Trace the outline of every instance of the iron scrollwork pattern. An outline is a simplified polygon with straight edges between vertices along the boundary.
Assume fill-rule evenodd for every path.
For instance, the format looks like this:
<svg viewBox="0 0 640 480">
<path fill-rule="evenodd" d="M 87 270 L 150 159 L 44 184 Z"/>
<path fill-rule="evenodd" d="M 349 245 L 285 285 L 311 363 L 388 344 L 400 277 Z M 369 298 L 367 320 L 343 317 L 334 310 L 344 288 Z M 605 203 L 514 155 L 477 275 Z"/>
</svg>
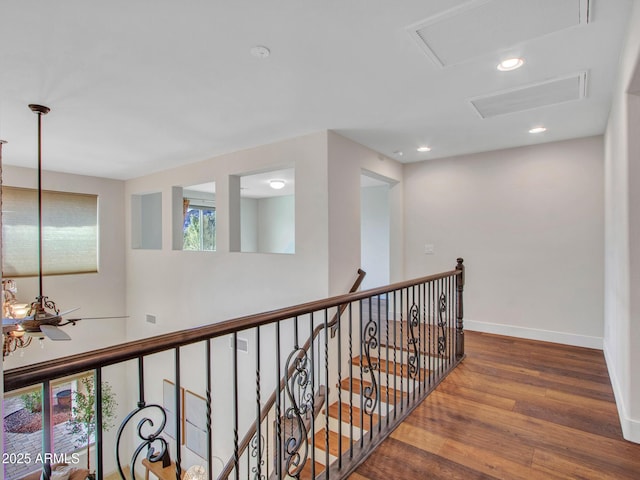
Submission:
<svg viewBox="0 0 640 480">
<path fill-rule="evenodd" d="M 261 473 L 265 464 L 264 457 L 264 453 L 265 443 L 264 436 L 260 435 L 260 438 L 256 433 L 252 439 L 250 443 L 251 451 L 251 457 L 256 459 L 256 463 L 251 469 L 253 476 L 253 480 L 263 480 L 266 478 L 264 474 Z"/>
<path fill-rule="evenodd" d="M 411 350 L 408 359 L 409 377 L 415 379 L 418 373 L 418 366 L 419 358 L 418 345 L 419 341 L 416 337 L 415 333 L 415 329 L 419 327 L 419 309 L 415 302 L 413 303 L 409 311 L 409 336 L 408 343 Z"/>
<path fill-rule="evenodd" d="M 447 338 L 445 328 L 447 320 L 445 315 L 447 310 L 447 298 L 445 294 L 441 293 L 439 297 L 438 320 L 439 335 L 438 338 L 438 354 L 442 354 L 445 353 L 447 346 Z"/>
<path fill-rule="evenodd" d="M 364 329 L 364 333 L 363 344 L 366 361 L 362 372 L 370 374 L 371 384 L 363 388 L 364 404 L 364 412 L 368 415 L 373 415 L 378 402 L 377 385 L 377 381 L 375 373 L 378 369 L 378 364 L 372 356 L 370 351 L 378 348 L 378 342 L 377 338 L 378 326 L 374 319 L 370 318 Z"/>
<path fill-rule="evenodd" d="M 131 420 L 143 411 L 148 410 L 148 413 L 155 410 L 159 413 L 160 421 L 158 427 L 154 429 L 155 425 L 154 420 L 145 415 L 137 424 L 137 433 L 141 442 L 135 450 L 131 458 L 130 465 L 130 478 L 135 478 L 134 474 L 135 464 L 140 454 L 145 447 L 147 448 L 146 458 L 151 462 L 157 462 L 170 463 L 168 445 L 166 440 L 160 435 L 166 426 L 167 418 L 164 408 L 159 405 L 155 404 L 146 405 L 142 402 L 136 409 L 129 413 L 120 426 L 117 433 L 115 449 L 118 471 L 122 479 L 126 478 L 122 466 L 119 449 L 120 443 L 125 429 Z M 156 451 L 155 447 L 159 447 Z"/>
<path fill-rule="evenodd" d="M 285 411 L 285 434 L 289 425 L 289 435 L 284 444 L 285 462 L 285 471 L 289 476 L 298 478 L 307 460 L 309 451 L 307 428 L 304 421 L 304 415 L 313 414 L 313 395 L 311 381 L 310 361 L 305 350 L 297 348 L 289 355 L 286 364 L 286 372 L 290 371 L 290 367 L 293 361 L 294 371 L 284 386 L 290 405 Z"/>
</svg>

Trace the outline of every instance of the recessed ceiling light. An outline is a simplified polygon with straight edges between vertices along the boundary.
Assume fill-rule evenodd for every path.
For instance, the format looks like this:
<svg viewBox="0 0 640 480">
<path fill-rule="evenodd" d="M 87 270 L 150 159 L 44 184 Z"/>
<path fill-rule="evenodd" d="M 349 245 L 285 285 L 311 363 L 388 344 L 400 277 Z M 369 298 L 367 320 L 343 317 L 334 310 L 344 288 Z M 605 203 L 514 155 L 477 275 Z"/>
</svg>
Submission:
<svg viewBox="0 0 640 480">
<path fill-rule="evenodd" d="M 284 180 L 278 179 L 274 179 L 269 182 L 271 188 L 278 190 L 283 189 L 286 183 Z"/>
<path fill-rule="evenodd" d="M 428 146 L 421 146 L 417 148 L 418 153 L 419 152 L 427 152 L 431 151 L 431 148 Z"/>
<path fill-rule="evenodd" d="M 511 71 L 519 68 L 524 65 L 524 60 L 521 58 L 517 58 L 509 58 L 502 61 L 498 64 L 497 69 L 500 71 Z"/>
<path fill-rule="evenodd" d="M 529 133 L 534 134 L 542 133 L 546 131 L 547 130 L 546 127 L 540 126 L 532 128 L 529 131 Z"/>
<path fill-rule="evenodd" d="M 393 154 L 399 156 L 403 156 L 403 152 L 399 150 L 397 150 L 393 152 Z"/>
<path fill-rule="evenodd" d="M 270 49 L 264 46 L 255 46 L 250 49 L 251 56 L 252 55 L 258 58 L 265 58 L 269 57 L 270 53 Z"/>
</svg>

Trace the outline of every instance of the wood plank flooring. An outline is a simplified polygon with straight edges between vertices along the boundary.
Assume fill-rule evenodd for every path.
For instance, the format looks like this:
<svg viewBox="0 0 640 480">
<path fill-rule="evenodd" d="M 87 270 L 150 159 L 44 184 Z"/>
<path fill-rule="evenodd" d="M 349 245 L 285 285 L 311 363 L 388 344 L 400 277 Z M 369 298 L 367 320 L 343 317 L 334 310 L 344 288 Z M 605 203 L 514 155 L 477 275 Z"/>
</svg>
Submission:
<svg viewBox="0 0 640 480">
<path fill-rule="evenodd" d="M 503 479 L 507 480 L 556 479 L 640 479 L 640 445 L 623 440 L 605 361 L 601 351 L 466 331 L 466 359 L 348 479 L 353 480 L 431 479 Z"/>
</svg>

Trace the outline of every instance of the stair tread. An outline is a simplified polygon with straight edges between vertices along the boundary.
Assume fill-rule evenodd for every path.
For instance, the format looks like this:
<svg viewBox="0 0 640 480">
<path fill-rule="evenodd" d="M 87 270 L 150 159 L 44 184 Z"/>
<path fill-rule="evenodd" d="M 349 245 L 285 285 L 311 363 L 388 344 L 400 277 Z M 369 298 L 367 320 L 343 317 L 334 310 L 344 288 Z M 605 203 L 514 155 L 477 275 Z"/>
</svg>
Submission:
<svg viewBox="0 0 640 480">
<path fill-rule="evenodd" d="M 312 467 L 311 469 L 312 462 L 311 458 L 308 458 L 302 470 L 300 475 L 300 479 L 303 480 L 312 479 Z M 313 463 L 315 463 L 315 474 L 316 476 L 321 473 L 325 470 L 325 466 L 317 461 Z"/>
<path fill-rule="evenodd" d="M 398 350 L 410 351 L 414 348 L 409 345 L 410 333 L 410 329 L 406 321 L 396 321 L 390 320 L 388 329 L 390 334 L 386 335 L 385 324 L 382 325 L 383 330 L 380 337 L 380 348 L 394 348 Z M 437 346 L 438 338 L 441 333 L 440 327 L 430 322 L 426 327 L 422 321 L 419 326 L 414 328 L 414 333 L 416 337 L 423 345 L 421 350 L 423 355 L 429 354 L 429 348 L 424 348 L 429 342 L 431 345 L 430 352 L 432 357 L 445 357 L 446 355 L 437 354 Z M 449 342 L 455 338 L 455 327 L 448 326 L 444 329 Z M 395 333 L 392 325 L 395 323 Z"/>
<path fill-rule="evenodd" d="M 390 374 L 400 376 L 409 377 L 409 369 L 407 365 L 402 363 L 394 362 L 391 360 L 387 361 L 386 359 L 377 359 L 379 371 L 383 372 L 387 372 Z M 359 356 L 352 358 L 352 364 L 359 366 L 361 365 L 365 367 L 369 364 L 365 359 L 363 359 Z M 428 373 L 428 369 L 420 367 L 420 377 L 423 378 Z"/>
<path fill-rule="evenodd" d="M 388 346 L 389 350 L 391 351 L 395 349 L 397 352 L 403 351 L 406 359 L 406 355 L 413 352 L 413 347 L 405 343 L 401 344 L 399 343 L 395 345 L 391 343 L 387 345 L 385 342 L 381 343 L 379 349 L 384 350 Z M 428 356 L 434 358 L 448 358 L 447 353 L 437 354 L 437 344 L 432 344 L 430 351 L 427 347 L 426 352 L 423 347 L 419 352 L 422 356 Z"/>
<path fill-rule="evenodd" d="M 339 443 L 338 445 L 339 434 L 329 429 L 329 452 L 332 456 L 337 457 L 339 456 Z M 323 428 L 315 434 L 315 448 L 320 450 L 325 451 L 325 441 L 326 443 L 325 434 L 326 430 L 327 429 Z M 342 435 L 342 454 L 349 450 L 349 437 Z"/>
<path fill-rule="evenodd" d="M 366 380 L 362 381 L 357 378 L 349 379 L 351 378 L 346 378 L 340 383 L 341 388 L 349 391 L 351 381 L 353 384 L 353 389 L 354 393 L 361 393 L 364 388 L 372 386 L 372 383 Z M 379 386 L 380 390 L 380 400 L 386 402 L 388 398 L 388 404 L 395 404 L 396 398 L 400 398 L 402 392 L 384 386 Z M 407 396 L 409 392 L 403 391 L 402 396 Z M 387 391 L 389 393 L 387 398 Z"/>
<path fill-rule="evenodd" d="M 350 420 L 350 407 L 348 403 L 342 402 L 336 402 L 329 406 L 329 416 L 333 418 L 338 419 L 340 409 L 342 412 L 342 422 L 349 424 Z M 354 427 L 361 428 L 361 411 L 357 406 L 352 406 L 352 418 L 351 420 Z M 378 424 L 378 415 L 374 413 L 373 418 L 373 424 Z M 369 417 L 363 414 L 362 417 L 366 418 Z"/>
</svg>

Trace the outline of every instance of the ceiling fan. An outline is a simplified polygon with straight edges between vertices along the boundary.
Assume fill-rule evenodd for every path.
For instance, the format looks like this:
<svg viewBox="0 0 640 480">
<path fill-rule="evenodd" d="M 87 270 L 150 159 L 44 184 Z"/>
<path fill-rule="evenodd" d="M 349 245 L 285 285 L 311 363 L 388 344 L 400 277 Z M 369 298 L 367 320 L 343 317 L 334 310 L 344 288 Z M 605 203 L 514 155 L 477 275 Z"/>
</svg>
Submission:
<svg viewBox="0 0 640 480">
<path fill-rule="evenodd" d="M 64 319 L 65 316 L 76 310 L 80 307 L 61 312 L 53 300 L 43 295 L 42 215 L 42 188 L 41 181 L 42 173 L 41 134 L 42 116 L 50 112 L 50 108 L 40 105 L 30 104 L 29 107 L 38 117 L 38 268 L 39 292 L 34 301 L 27 305 L 17 305 L 16 300 L 16 286 L 14 280 L 3 280 L 3 296 L 2 331 L 4 339 L 3 352 L 3 358 L 19 348 L 24 348 L 28 346 L 34 337 L 42 339 L 46 337 L 55 341 L 71 340 L 70 336 L 59 327 L 70 325 L 75 325 L 77 321 L 89 319 L 85 318 Z M 95 319 L 102 318 L 125 318 L 123 317 L 94 317 Z M 0 143 L 0 166 L 1 164 L 1 145 Z"/>
</svg>

